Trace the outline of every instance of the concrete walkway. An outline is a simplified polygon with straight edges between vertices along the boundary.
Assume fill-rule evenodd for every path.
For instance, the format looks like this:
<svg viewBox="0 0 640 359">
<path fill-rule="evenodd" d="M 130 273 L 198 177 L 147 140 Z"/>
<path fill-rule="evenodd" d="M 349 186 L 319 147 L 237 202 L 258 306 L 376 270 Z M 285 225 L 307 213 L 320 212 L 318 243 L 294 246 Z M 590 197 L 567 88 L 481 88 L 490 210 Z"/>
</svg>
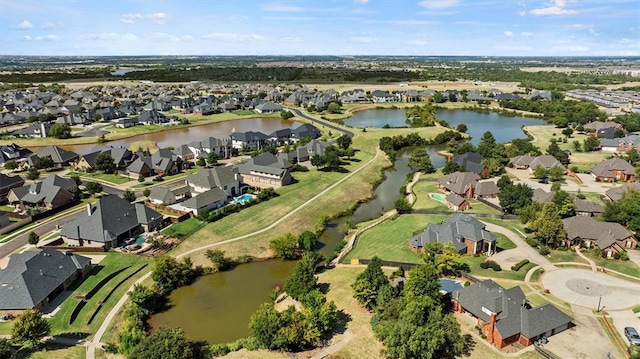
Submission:
<svg viewBox="0 0 640 359">
<path fill-rule="evenodd" d="M 500 233 L 508 237 L 517 247 L 512 249 L 506 250 L 493 255 L 488 259 L 496 260 L 493 258 L 498 257 L 498 262 L 502 256 L 510 256 L 514 258 L 525 259 L 529 259 L 530 261 L 539 265 L 547 272 L 557 269 L 547 258 L 539 254 L 539 252 L 524 241 L 521 236 L 506 228 L 486 222 L 482 222 L 486 225 L 486 230 L 491 232 Z M 513 260 L 509 260 L 510 263 Z"/>
<path fill-rule="evenodd" d="M 595 263 L 590 259 L 585 256 L 581 251 L 579 247 L 580 246 L 577 246 L 573 248 L 575 248 L 575 252 L 583 259 L 588 262 L 588 263 L 590 266 L 592 271 L 596 272 L 597 271 L 597 267 Z"/>
<path fill-rule="evenodd" d="M 343 348 L 353 337 L 353 334 L 348 330 L 344 332 L 344 336 L 342 340 L 327 347 L 322 349 L 321 351 L 313 356 L 312 359 L 323 359 L 336 352 Z"/>
</svg>

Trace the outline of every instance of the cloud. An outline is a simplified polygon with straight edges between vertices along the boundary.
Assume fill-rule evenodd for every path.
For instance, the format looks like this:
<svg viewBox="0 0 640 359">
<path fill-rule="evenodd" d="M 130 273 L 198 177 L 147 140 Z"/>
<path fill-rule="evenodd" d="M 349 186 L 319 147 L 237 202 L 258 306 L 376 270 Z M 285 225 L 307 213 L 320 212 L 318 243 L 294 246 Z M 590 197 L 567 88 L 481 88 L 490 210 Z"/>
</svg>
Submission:
<svg viewBox="0 0 640 359">
<path fill-rule="evenodd" d="M 207 40 L 214 40 L 226 42 L 240 42 L 247 41 L 260 40 L 264 38 L 260 35 L 254 34 L 228 33 L 227 33 L 210 33 L 201 37 Z"/>
<path fill-rule="evenodd" d="M 302 12 L 304 8 L 297 6 L 286 5 L 276 4 L 269 4 L 264 6 L 263 5 L 263 10 L 273 12 Z"/>
<path fill-rule="evenodd" d="M 49 35 L 39 36 L 35 37 L 35 40 L 38 41 L 54 41 L 58 40 L 58 38 L 57 36 L 52 34 L 47 34 Z"/>
<path fill-rule="evenodd" d="M 57 25 L 56 24 L 52 22 L 47 22 L 49 23 L 45 23 L 40 26 L 42 30 L 43 29 L 52 29 L 57 27 Z"/>
<path fill-rule="evenodd" d="M 182 37 L 181 35 L 181 40 L 185 42 L 190 42 L 194 41 L 194 37 L 191 35 L 183 35 Z"/>
<path fill-rule="evenodd" d="M 357 43 L 373 43 L 378 41 L 378 38 L 372 37 L 350 37 L 349 40 L 350 42 Z"/>
<path fill-rule="evenodd" d="M 290 37 L 282 37 L 281 36 L 280 41 L 290 43 L 297 43 L 301 41 L 301 38 L 297 36 L 292 36 Z"/>
<path fill-rule="evenodd" d="M 165 24 L 166 20 L 169 18 L 169 15 L 165 13 L 155 13 L 145 16 L 150 19 L 156 24 L 161 25 Z"/>
<path fill-rule="evenodd" d="M 168 42 L 176 42 L 180 41 L 179 37 L 175 35 L 167 33 L 161 32 L 155 32 L 143 35 L 146 38 L 152 41 L 165 43 Z"/>
<path fill-rule="evenodd" d="M 436 23 L 435 21 L 419 20 L 392 20 L 390 21 L 385 21 L 385 23 L 389 23 L 389 24 L 405 26 L 424 25 L 431 25 Z"/>
<path fill-rule="evenodd" d="M 23 40 L 30 41 L 32 40 L 32 37 L 29 35 L 25 35 L 23 38 L 25 39 Z"/>
<path fill-rule="evenodd" d="M 560 46 L 555 46 L 554 45 L 553 50 L 563 52 L 568 52 L 566 51 L 573 52 L 582 52 L 589 51 L 589 47 L 581 45 L 558 45 Z"/>
<path fill-rule="evenodd" d="M 530 13 L 535 16 L 551 16 L 566 15 L 575 14 L 578 12 L 570 9 L 566 9 L 568 0 L 551 0 L 550 2 L 546 3 L 546 7 L 539 8 L 531 10 Z"/>
<path fill-rule="evenodd" d="M 26 20 L 25 20 L 23 21 L 17 25 L 18 30 L 19 29 L 23 29 L 24 30 L 33 28 L 33 24 Z"/>
<path fill-rule="evenodd" d="M 503 34 L 507 37 L 513 37 L 514 35 L 514 33 L 510 31 L 504 31 Z"/>
<path fill-rule="evenodd" d="M 134 13 L 136 14 L 125 14 L 121 16 L 120 22 L 127 24 L 132 24 L 138 19 L 142 19 L 143 16 L 140 14 L 138 13 Z"/>
<path fill-rule="evenodd" d="M 428 41 L 425 39 L 411 39 L 413 40 L 408 40 L 407 43 L 408 45 L 419 46 L 423 46 L 428 44 Z"/>
<path fill-rule="evenodd" d="M 441 9 L 451 7 L 457 5 L 459 1 L 457 0 L 427 0 L 417 3 L 421 6 L 430 9 Z"/>
<path fill-rule="evenodd" d="M 529 38 L 533 36 L 533 33 L 531 32 L 522 32 L 521 35 L 522 37 Z"/>
<path fill-rule="evenodd" d="M 370 1 L 368 0 L 354 0 L 354 3 L 358 4 L 365 5 Z"/>
<path fill-rule="evenodd" d="M 84 39 L 90 41 L 112 41 L 116 42 L 127 41 L 133 41 L 137 40 L 137 36 L 131 33 L 104 32 L 106 33 L 92 33 L 85 36 L 84 35 Z"/>
</svg>

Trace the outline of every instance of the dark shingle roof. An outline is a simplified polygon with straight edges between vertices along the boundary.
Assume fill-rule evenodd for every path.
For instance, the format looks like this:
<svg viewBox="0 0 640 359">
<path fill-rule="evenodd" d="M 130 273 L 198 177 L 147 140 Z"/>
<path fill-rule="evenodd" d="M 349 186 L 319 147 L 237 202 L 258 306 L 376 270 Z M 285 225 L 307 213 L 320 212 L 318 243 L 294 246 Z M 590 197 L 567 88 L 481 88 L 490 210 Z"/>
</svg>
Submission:
<svg viewBox="0 0 640 359">
<path fill-rule="evenodd" d="M 227 198 L 227 194 L 219 188 L 215 187 L 211 189 L 195 196 L 181 203 L 181 205 L 185 207 L 197 210 L 218 202 L 224 202 Z"/>
<path fill-rule="evenodd" d="M 456 214 L 439 224 L 430 223 L 424 231 L 416 235 L 409 240 L 414 247 L 424 247 L 425 244 L 431 242 L 439 242 L 443 244 L 452 243 L 458 250 L 462 250 L 466 248 L 465 240 L 470 240 L 476 242 L 484 240 L 489 242 L 493 242 L 497 239 L 493 234 L 485 230 L 485 225 L 474 217 L 467 214 Z"/>
<path fill-rule="evenodd" d="M 616 242 L 632 236 L 622 225 L 612 222 L 606 222 L 598 221 L 591 217 L 577 216 L 563 219 L 564 228 L 567 233 L 567 238 L 571 240 L 578 238 L 585 240 L 592 240 L 602 250 L 610 246 Z"/>
</svg>

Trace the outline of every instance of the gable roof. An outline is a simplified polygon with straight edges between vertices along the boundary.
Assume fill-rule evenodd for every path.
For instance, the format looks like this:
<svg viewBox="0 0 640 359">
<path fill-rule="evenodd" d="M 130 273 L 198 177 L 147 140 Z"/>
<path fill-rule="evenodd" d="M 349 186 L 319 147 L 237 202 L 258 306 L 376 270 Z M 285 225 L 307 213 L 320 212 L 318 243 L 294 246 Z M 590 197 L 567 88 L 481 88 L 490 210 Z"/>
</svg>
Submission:
<svg viewBox="0 0 640 359">
<path fill-rule="evenodd" d="M 480 181 L 476 184 L 475 189 L 475 194 L 479 196 L 497 195 L 499 193 L 499 189 L 497 185 L 494 181 L 490 180 L 486 180 L 488 181 Z"/>
<path fill-rule="evenodd" d="M 550 169 L 553 167 L 559 167 L 563 169 L 565 169 L 565 168 L 556 158 L 551 155 L 542 155 L 534 158 L 529 165 L 530 168 L 535 169 L 540 166 L 546 169 Z"/>
<path fill-rule="evenodd" d="M 443 187 L 452 192 L 459 194 L 464 194 L 469 188 L 474 186 L 474 185 L 480 178 L 477 174 L 469 172 L 461 172 L 457 171 L 438 180 L 439 185 Z"/>
<path fill-rule="evenodd" d="M 227 194 L 220 188 L 215 187 L 184 201 L 180 204 L 184 207 L 197 210 L 218 202 L 224 202 L 227 198 Z"/>
<path fill-rule="evenodd" d="M 90 258 L 71 253 L 67 254 L 51 249 L 41 249 L 14 254 L 9 258 L 9 262 L 6 268 L 0 271 L 0 309 L 7 310 L 17 310 L 31 308 L 45 299 L 58 287 L 84 267 L 90 263 Z"/>
<path fill-rule="evenodd" d="M 225 186 L 234 184 L 238 181 L 235 176 L 235 175 L 230 167 L 224 166 L 226 167 L 216 167 L 208 169 L 202 169 L 195 173 L 190 173 L 187 177 L 185 181 L 198 187 L 211 189 L 215 187 L 222 188 Z"/>
<path fill-rule="evenodd" d="M 626 175 L 634 175 L 635 171 L 634 167 L 626 161 L 620 158 L 616 157 L 595 164 L 590 172 L 599 177 L 605 177 L 610 178 L 616 176 L 609 171 L 622 171 Z"/>
<path fill-rule="evenodd" d="M 458 250 L 462 250 L 466 248 L 465 240 L 470 240 L 475 242 L 484 241 L 493 242 L 497 239 L 493 234 L 485 230 L 485 225 L 474 217 L 467 214 L 456 214 L 451 217 L 438 224 L 433 223 L 429 223 L 426 229 L 422 232 L 414 236 L 409 240 L 412 245 L 417 248 L 422 247 L 427 243 L 434 242 L 439 242 L 443 244 L 452 243 Z"/>
<path fill-rule="evenodd" d="M 484 160 L 484 157 L 478 153 L 472 152 L 468 152 L 463 154 L 455 156 L 450 160 L 465 168 L 467 171 L 479 174 L 484 170 L 485 166 L 480 163 Z"/>
<path fill-rule="evenodd" d="M 3 173 L 0 173 L 0 189 L 6 188 L 10 188 L 20 186 L 25 182 L 23 178 L 19 176 L 9 176 Z"/>
<path fill-rule="evenodd" d="M 59 146 L 55 146 L 49 145 L 51 146 L 40 147 L 33 153 L 39 157 L 43 157 L 50 156 L 56 164 L 64 164 L 72 161 L 78 158 L 78 154 L 70 151 L 65 150 Z"/>
<path fill-rule="evenodd" d="M 605 193 L 612 201 L 617 201 L 623 198 L 625 194 L 632 190 L 640 190 L 640 182 L 629 183 L 631 184 L 626 183 L 621 186 L 611 188 L 606 190 Z"/>
<path fill-rule="evenodd" d="M 597 221 L 592 217 L 576 216 L 563 219 L 563 225 L 569 240 L 580 239 L 593 241 L 602 250 L 621 240 L 632 236 L 623 226 L 617 223 Z"/>
</svg>

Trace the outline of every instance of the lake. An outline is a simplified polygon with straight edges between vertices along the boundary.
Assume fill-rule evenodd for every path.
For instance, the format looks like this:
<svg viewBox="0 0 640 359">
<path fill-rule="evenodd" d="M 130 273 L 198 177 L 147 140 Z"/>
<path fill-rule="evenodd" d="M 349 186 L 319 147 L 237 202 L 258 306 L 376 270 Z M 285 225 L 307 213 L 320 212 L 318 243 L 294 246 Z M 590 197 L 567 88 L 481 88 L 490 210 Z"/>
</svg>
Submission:
<svg viewBox="0 0 640 359">
<path fill-rule="evenodd" d="M 467 133 L 472 136 L 472 144 L 477 145 L 484 132 L 491 131 L 496 139 L 497 142 L 501 143 L 508 142 L 516 138 L 526 138 L 526 136 L 522 131 L 522 126 L 539 125 L 545 125 L 545 121 L 531 118 L 501 115 L 494 112 L 482 113 L 473 111 L 457 110 L 436 110 L 435 115 L 437 119 L 447 121 L 453 129 L 461 123 L 467 124 L 468 129 Z M 367 127 L 382 127 L 388 124 L 390 127 L 406 127 L 406 109 L 375 109 L 357 112 L 353 116 L 343 120 L 343 123 L 348 126 L 360 128 Z"/>
</svg>

